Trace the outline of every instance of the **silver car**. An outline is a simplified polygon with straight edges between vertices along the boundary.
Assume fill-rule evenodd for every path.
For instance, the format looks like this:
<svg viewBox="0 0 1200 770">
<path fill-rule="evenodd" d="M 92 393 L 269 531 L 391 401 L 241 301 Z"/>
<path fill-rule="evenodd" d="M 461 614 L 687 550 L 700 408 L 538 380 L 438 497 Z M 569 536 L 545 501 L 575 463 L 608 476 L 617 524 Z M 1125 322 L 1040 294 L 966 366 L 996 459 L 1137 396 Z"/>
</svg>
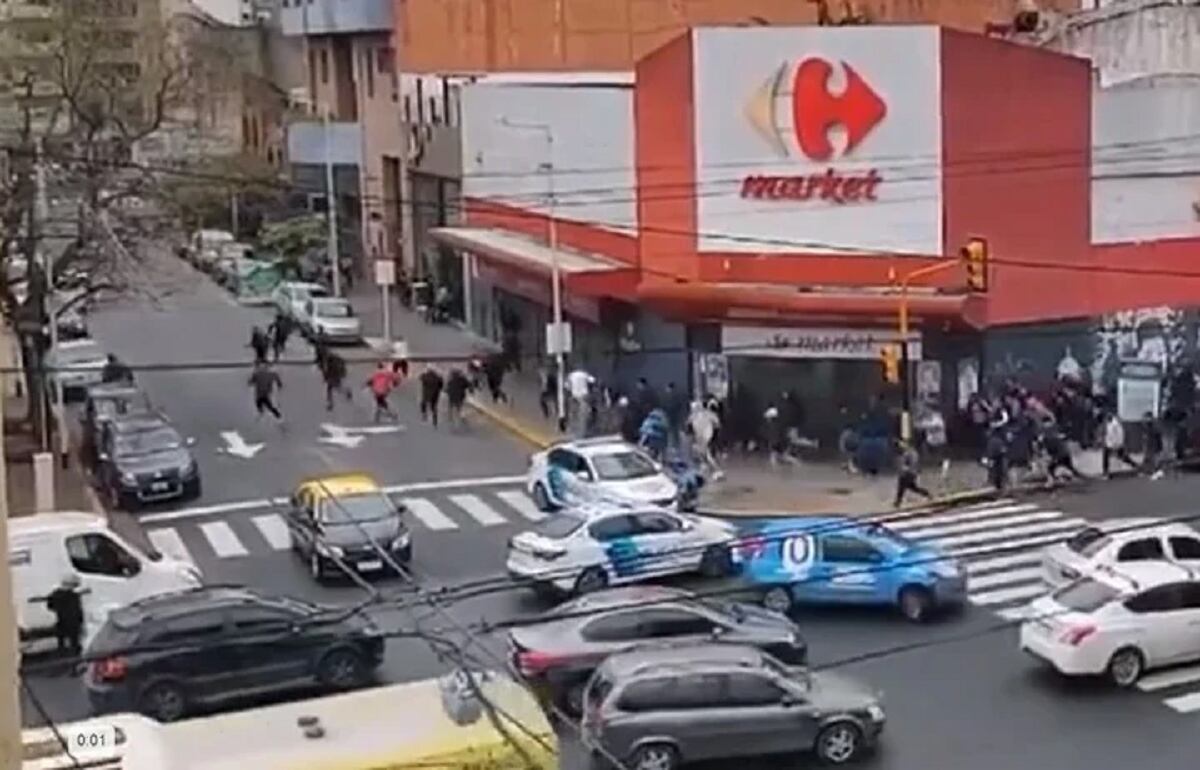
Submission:
<svg viewBox="0 0 1200 770">
<path fill-rule="evenodd" d="M 631 770 L 673 770 L 684 763 L 722 759 L 726 766 L 743 757 L 811 752 L 827 764 L 842 765 L 857 759 L 875 744 L 886 720 L 877 692 L 847 677 L 787 667 L 769 654 L 750 646 L 717 643 L 646 648 L 614 655 L 598 668 L 586 689 L 582 731 L 584 742 L 597 758 L 614 761 Z"/>
<path fill-rule="evenodd" d="M 340 298 L 314 297 L 305 302 L 301 317 L 297 319 L 308 336 L 313 340 L 330 343 L 358 343 L 362 341 L 362 329 L 360 319 L 355 316 L 353 309 L 347 300 Z"/>
</svg>

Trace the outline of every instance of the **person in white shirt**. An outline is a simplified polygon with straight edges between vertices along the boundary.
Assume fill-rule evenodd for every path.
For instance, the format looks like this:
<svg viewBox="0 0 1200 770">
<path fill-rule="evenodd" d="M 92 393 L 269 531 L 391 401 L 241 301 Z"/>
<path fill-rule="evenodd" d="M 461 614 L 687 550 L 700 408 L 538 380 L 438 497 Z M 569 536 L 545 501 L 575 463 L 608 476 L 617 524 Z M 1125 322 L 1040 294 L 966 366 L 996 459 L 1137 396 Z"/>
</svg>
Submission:
<svg viewBox="0 0 1200 770">
<path fill-rule="evenodd" d="M 712 442 L 720 423 L 719 418 L 713 410 L 699 401 L 691 403 L 691 409 L 688 422 L 693 438 L 695 450 L 701 464 L 709 469 L 713 474 L 713 479 L 720 479 L 723 475 L 712 450 Z"/>
<path fill-rule="evenodd" d="M 1102 453 L 1102 471 L 1105 478 L 1110 477 L 1110 466 L 1111 458 L 1115 456 L 1128 466 L 1135 469 L 1139 467 L 1129 455 L 1125 447 L 1125 434 L 1123 426 L 1117 414 L 1110 412 L 1104 424 L 1104 441 Z"/>
<path fill-rule="evenodd" d="M 573 433 L 580 436 L 585 435 L 590 394 L 592 386 L 595 380 L 588 372 L 580 367 L 570 372 L 566 379 L 566 388 L 572 400 L 572 407 L 568 410 Z"/>
</svg>

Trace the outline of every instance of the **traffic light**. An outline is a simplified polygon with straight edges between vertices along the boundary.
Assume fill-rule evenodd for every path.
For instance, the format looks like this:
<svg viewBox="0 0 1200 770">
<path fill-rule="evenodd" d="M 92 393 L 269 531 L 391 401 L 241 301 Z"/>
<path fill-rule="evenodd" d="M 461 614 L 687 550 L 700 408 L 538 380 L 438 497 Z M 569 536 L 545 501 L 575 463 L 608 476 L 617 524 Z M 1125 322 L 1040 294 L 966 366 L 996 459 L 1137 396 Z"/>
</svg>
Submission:
<svg viewBox="0 0 1200 770">
<path fill-rule="evenodd" d="M 988 260 L 989 252 L 987 240 L 980 238 L 970 238 L 961 250 L 961 256 L 966 270 L 968 290 L 975 292 L 986 292 L 988 288 Z"/>
<path fill-rule="evenodd" d="M 899 384 L 900 380 L 900 361 L 901 353 L 898 345 L 888 344 L 882 347 L 880 351 L 880 357 L 883 369 L 884 380 L 889 384 Z"/>
</svg>

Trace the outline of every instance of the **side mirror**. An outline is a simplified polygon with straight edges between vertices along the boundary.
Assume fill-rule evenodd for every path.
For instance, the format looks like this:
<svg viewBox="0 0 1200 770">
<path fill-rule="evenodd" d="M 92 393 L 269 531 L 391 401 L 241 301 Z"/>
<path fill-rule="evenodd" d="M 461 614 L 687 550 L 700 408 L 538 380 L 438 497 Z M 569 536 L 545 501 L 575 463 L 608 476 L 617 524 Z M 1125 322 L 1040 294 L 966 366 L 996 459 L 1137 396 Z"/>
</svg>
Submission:
<svg viewBox="0 0 1200 770">
<path fill-rule="evenodd" d="M 195 437 L 187 437 L 184 442 L 186 447 L 191 447 L 196 445 L 197 441 Z"/>
<path fill-rule="evenodd" d="M 725 627 L 718 625 L 714 625 L 710 632 L 710 636 L 714 639 L 719 639 L 727 633 L 727 629 Z"/>
</svg>

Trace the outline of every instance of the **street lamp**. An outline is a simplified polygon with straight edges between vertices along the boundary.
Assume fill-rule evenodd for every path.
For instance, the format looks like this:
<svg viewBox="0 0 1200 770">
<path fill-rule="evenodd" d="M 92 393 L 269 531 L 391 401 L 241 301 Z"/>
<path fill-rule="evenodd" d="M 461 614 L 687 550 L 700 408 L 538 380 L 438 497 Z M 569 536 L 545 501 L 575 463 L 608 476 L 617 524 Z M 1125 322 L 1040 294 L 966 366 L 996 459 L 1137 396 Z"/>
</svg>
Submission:
<svg viewBox="0 0 1200 770">
<path fill-rule="evenodd" d="M 558 250 L 558 236 L 556 218 L 556 205 L 553 128 L 549 124 L 518 122 L 502 117 L 498 123 L 509 128 L 539 132 L 545 137 L 547 161 L 539 167 L 547 173 L 548 224 L 548 235 L 551 263 L 552 305 L 554 352 L 556 364 L 556 402 L 560 423 L 565 424 L 566 416 L 565 381 L 565 350 L 566 336 L 563 332 L 563 316 L 561 274 Z"/>
</svg>

